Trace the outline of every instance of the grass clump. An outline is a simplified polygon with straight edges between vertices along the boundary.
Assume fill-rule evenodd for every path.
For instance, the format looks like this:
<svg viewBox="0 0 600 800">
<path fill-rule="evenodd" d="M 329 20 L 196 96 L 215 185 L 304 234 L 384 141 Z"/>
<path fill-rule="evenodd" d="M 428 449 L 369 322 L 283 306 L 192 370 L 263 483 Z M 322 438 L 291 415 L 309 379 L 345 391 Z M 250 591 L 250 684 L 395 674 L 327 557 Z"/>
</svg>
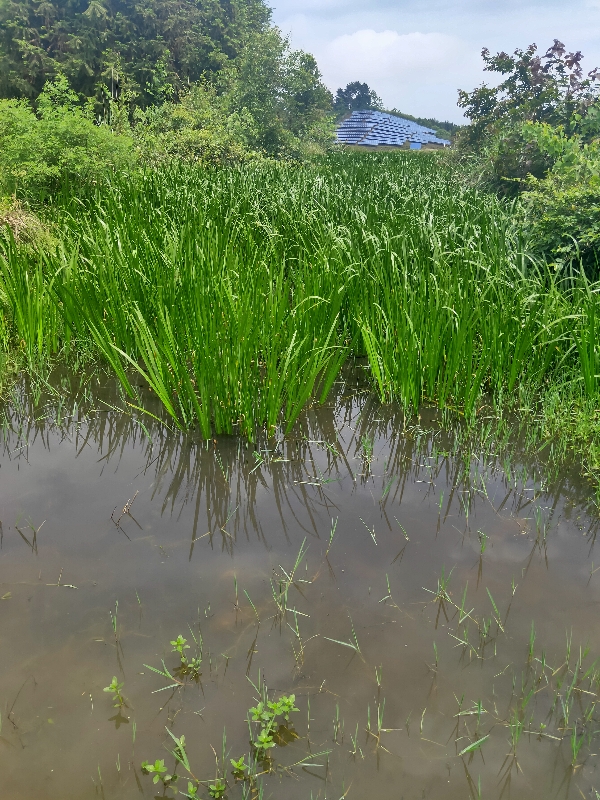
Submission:
<svg viewBox="0 0 600 800">
<path fill-rule="evenodd" d="M 411 411 L 426 400 L 474 419 L 484 402 L 517 404 L 525 391 L 536 409 L 559 386 L 568 386 L 573 409 L 595 403 L 600 389 L 597 338 L 600 284 L 590 283 L 582 272 L 558 273 L 530 255 L 519 229 L 515 206 L 463 185 L 451 168 L 437 158 L 396 154 L 332 155 L 311 165 L 264 162 L 213 170 L 180 165 L 102 184 L 81 201 L 64 198 L 56 213 L 61 246 L 40 249 L 34 259 L 13 238 L 3 241 L 0 262 L 0 294 L 4 299 L 4 349 L 19 343 L 29 364 L 61 354 L 71 358 L 85 346 L 113 368 L 133 406 L 141 404 L 136 390 L 140 377 L 149 385 L 178 427 L 198 426 L 202 434 L 239 431 L 252 438 L 259 428 L 291 427 L 301 410 L 315 398 L 324 400 L 344 363 L 359 356 L 367 359 L 371 384 L 383 401 L 395 400 Z"/>
</svg>

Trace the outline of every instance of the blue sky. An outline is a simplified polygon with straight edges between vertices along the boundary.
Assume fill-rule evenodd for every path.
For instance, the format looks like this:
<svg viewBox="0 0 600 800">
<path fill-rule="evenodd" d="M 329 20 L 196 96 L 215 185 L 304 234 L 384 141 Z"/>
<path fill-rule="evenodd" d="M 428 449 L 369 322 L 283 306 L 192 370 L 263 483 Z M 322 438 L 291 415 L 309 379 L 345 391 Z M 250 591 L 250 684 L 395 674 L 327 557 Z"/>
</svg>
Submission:
<svg viewBox="0 0 600 800">
<path fill-rule="evenodd" d="M 366 81 L 382 98 L 385 105 L 418 116 L 430 116 L 462 122 L 462 111 L 455 106 L 458 88 L 470 90 L 483 81 L 493 82 L 493 78 L 482 71 L 481 48 L 511 51 L 535 42 L 543 53 L 556 37 L 570 50 L 581 50 L 584 55 L 583 66 L 586 72 L 600 65 L 600 0 L 541 0 L 535 3 L 524 0 L 412 0 L 272 0 L 274 5 L 273 20 L 291 39 L 292 46 L 312 52 L 316 56 L 326 84 L 333 90 L 353 80 Z"/>
</svg>

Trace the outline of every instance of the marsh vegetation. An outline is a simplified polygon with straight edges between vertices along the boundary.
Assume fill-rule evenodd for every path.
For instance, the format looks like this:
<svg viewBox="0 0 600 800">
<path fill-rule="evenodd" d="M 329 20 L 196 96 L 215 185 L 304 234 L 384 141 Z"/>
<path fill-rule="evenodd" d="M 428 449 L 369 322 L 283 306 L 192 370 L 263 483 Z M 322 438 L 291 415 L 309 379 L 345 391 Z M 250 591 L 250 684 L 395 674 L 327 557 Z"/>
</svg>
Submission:
<svg viewBox="0 0 600 800">
<path fill-rule="evenodd" d="M 342 366 L 357 357 L 368 359 L 372 389 L 385 401 L 395 400 L 415 413 L 423 401 L 455 409 L 470 419 L 487 403 L 499 409 L 504 402 L 542 408 L 544 398 L 562 390 L 564 405 L 596 399 L 598 391 L 597 321 L 599 317 L 598 287 L 581 271 L 557 272 L 529 253 L 506 203 L 462 185 L 454 173 L 433 157 L 380 154 L 372 157 L 332 156 L 313 166 L 273 163 L 209 171 L 185 167 L 114 179 L 76 200 L 68 195 L 55 207 L 54 243 L 32 253 L 31 246 L 4 237 L 0 255 L 2 310 L 0 333 L 6 352 L 12 347 L 33 370 L 53 362 L 94 359 L 110 366 L 133 405 L 139 405 L 132 371 L 157 394 L 177 428 L 197 427 L 204 434 L 238 431 L 254 439 L 260 427 L 290 426 L 308 401 L 325 399 Z"/>
</svg>

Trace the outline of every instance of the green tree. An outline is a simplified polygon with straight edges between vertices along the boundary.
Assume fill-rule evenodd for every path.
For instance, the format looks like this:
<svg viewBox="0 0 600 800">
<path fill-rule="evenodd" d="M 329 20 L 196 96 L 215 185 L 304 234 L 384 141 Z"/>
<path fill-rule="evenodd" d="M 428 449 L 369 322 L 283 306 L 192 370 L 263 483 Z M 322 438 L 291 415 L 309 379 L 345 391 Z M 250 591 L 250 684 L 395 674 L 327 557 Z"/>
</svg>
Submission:
<svg viewBox="0 0 600 800">
<path fill-rule="evenodd" d="M 89 97 L 107 91 L 114 100 L 118 97 L 125 79 L 136 94 L 136 103 L 143 108 L 163 100 L 168 92 L 178 95 L 189 83 L 219 71 L 226 64 L 237 59 L 253 34 L 268 30 L 271 12 L 262 0 L 146 0 L 142 3 L 125 0 L 0 0 L 0 98 L 36 98 L 47 81 L 59 74 L 66 75 L 72 87 L 80 96 Z"/>
<path fill-rule="evenodd" d="M 272 28 L 264 32 L 253 34 L 229 75 L 229 85 L 228 94 L 231 110 L 240 113 L 249 112 L 255 122 L 256 135 L 251 144 L 256 149 L 275 156 L 299 152 L 302 137 L 322 137 L 323 141 L 333 138 L 333 125 L 331 115 L 332 96 L 323 83 L 314 57 L 302 51 L 290 49 L 288 40 L 282 37 L 278 29 Z"/>
<path fill-rule="evenodd" d="M 504 76 L 498 85 L 493 87 L 483 84 L 470 92 L 460 91 L 458 103 L 471 123 L 459 133 L 459 147 L 475 149 L 481 157 L 480 166 L 490 185 L 504 193 L 514 194 L 524 187 L 520 182 L 530 175 L 542 178 L 553 163 L 548 152 L 541 149 L 535 139 L 522 137 L 522 127 L 525 122 L 539 122 L 562 127 L 570 135 L 585 134 L 589 139 L 598 134 L 598 119 L 593 110 L 598 104 L 600 70 L 594 69 L 584 76 L 581 51 L 567 52 L 561 41 L 555 40 L 553 44 L 541 57 L 534 43 L 524 50 L 517 49 L 512 56 L 502 51 L 492 56 L 487 48 L 482 51 L 486 71 Z"/>
<path fill-rule="evenodd" d="M 187 160 L 217 163 L 227 160 L 240 160 L 259 153 L 275 156 L 299 155 L 314 145 L 322 146 L 333 139 L 334 122 L 331 112 L 331 95 L 323 84 L 313 56 L 300 51 L 292 51 L 274 28 L 251 37 L 248 47 L 240 56 L 235 66 L 223 70 L 211 81 L 203 81 L 191 86 L 178 102 L 167 102 L 136 114 L 136 138 L 146 160 L 159 161 L 175 157 Z"/>
<path fill-rule="evenodd" d="M 484 84 L 471 92 L 459 91 L 458 104 L 472 124 L 468 131 L 471 141 L 480 136 L 497 123 L 507 123 L 528 121 L 545 122 L 554 125 L 571 126 L 575 115 L 585 116 L 588 108 L 597 100 L 600 71 L 597 67 L 584 76 L 581 62 L 583 58 L 581 51 L 568 53 L 563 43 L 555 39 L 553 44 L 543 56 L 538 55 L 536 45 L 532 44 L 525 50 L 517 49 L 512 56 L 502 51 L 492 56 L 487 48 L 483 48 L 484 71 L 500 74 L 506 77 L 496 86 L 491 88 Z"/>
<path fill-rule="evenodd" d="M 368 84 L 355 81 L 347 84 L 345 89 L 340 88 L 337 90 L 334 102 L 334 108 L 337 113 L 341 115 L 348 113 L 350 111 L 368 109 L 383 109 L 382 102 L 374 90 L 370 89 Z"/>
</svg>

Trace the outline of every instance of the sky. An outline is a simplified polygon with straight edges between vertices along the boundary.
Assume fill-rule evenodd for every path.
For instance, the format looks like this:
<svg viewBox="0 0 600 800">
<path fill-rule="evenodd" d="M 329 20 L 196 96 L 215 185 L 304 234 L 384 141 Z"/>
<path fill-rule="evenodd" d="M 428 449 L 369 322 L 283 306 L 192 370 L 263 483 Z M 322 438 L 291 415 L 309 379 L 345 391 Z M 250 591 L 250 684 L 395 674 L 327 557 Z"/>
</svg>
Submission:
<svg viewBox="0 0 600 800">
<path fill-rule="evenodd" d="M 386 108 L 394 108 L 414 116 L 461 122 L 465 121 L 456 103 L 458 89 L 471 90 L 483 82 L 494 84 L 494 75 L 484 72 L 480 53 L 484 46 L 494 53 L 501 50 L 511 52 L 535 42 L 543 55 L 556 37 L 571 51 L 581 50 L 584 56 L 582 65 L 586 73 L 600 64 L 600 0 L 447 0 L 272 0 L 274 23 L 290 38 L 292 46 L 313 53 L 317 59 L 325 83 L 333 91 L 355 80 L 368 83 L 382 99 Z"/>
</svg>

